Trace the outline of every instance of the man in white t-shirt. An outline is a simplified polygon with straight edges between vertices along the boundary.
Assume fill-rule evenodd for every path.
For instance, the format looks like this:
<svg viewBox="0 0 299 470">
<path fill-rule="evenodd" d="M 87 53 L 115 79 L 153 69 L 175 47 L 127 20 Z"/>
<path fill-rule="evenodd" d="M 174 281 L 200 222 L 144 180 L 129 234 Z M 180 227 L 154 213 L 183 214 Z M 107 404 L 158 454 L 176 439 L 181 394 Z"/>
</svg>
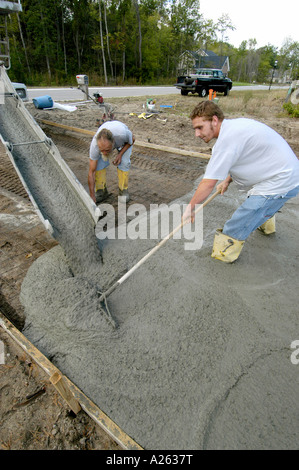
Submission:
<svg viewBox="0 0 299 470">
<path fill-rule="evenodd" d="M 296 196 L 299 191 L 299 161 L 294 153 L 285 140 L 274 130 L 262 123 L 251 119 L 242 118 L 234 119 L 225 119 L 221 109 L 211 101 L 203 101 L 198 104 L 191 114 L 191 118 L 196 137 L 203 139 L 207 143 L 216 137 L 217 140 L 213 148 L 211 158 L 207 166 L 205 174 L 189 204 L 183 216 L 183 220 L 194 220 L 194 208 L 196 204 L 201 204 L 210 194 L 218 181 L 223 181 L 216 187 L 223 194 L 233 180 L 238 185 L 239 189 L 247 191 L 247 197 L 245 201 L 225 224 L 223 228 L 216 231 L 213 248 L 212 257 L 229 263 L 235 261 L 239 256 L 245 241 L 252 232 L 258 228 L 265 234 L 275 233 L 275 214 L 285 203 L 289 199 Z"/>
<path fill-rule="evenodd" d="M 105 200 L 108 195 L 106 180 L 106 169 L 109 165 L 109 160 L 113 157 L 112 153 L 114 149 L 118 149 L 118 154 L 113 160 L 113 164 L 117 167 L 119 191 L 119 195 L 125 197 L 126 201 L 129 201 L 128 184 L 128 178 L 131 162 L 132 147 L 134 143 L 135 139 L 129 128 L 123 123 L 119 121 L 108 121 L 100 126 L 92 140 L 89 152 L 89 164 L 88 183 L 91 198 L 98 204 Z"/>
</svg>

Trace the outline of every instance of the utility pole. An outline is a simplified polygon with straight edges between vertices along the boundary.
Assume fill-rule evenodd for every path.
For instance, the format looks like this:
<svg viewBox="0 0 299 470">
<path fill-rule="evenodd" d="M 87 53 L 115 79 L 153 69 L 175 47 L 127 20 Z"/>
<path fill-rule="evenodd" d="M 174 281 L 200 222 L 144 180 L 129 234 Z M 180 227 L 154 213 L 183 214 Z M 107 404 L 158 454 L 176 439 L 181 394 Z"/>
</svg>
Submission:
<svg viewBox="0 0 299 470">
<path fill-rule="evenodd" d="M 279 61 L 275 60 L 274 65 L 272 70 L 272 74 L 269 86 L 269 91 L 271 88 L 272 83 L 275 70 L 277 67 L 278 62 Z"/>
</svg>

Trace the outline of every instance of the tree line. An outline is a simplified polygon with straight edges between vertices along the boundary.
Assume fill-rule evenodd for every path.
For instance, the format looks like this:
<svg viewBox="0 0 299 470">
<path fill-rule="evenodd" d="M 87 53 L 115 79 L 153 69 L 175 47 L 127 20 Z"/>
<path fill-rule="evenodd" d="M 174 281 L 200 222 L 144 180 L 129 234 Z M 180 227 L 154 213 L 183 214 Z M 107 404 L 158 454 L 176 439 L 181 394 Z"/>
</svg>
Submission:
<svg viewBox="0 0 299 470">
<path fill-rule="evenodd" d="M 10 14 L 8 21 L 8 33 L 10 42 L 11 68 L 9 72 L 11 80 L 24 82 L 28 85 L 54 85 L 75 84 L 75 75 L 86 74 L 93 85 L 118 84 L 173 84 L 176 76 L 179 55 L 186 50 L 195 51 L 202 49 L 212 50 L 215 54 L 228 56 L 230 61 L 230 77 L 234 81 L 266 83 L 277 60 L 280 77 L 286 76 L 290 79 L 299 78 L 299 43 L 288 38 L 280 50 L 270 44 L 257 49 L 255 39 L 244 40 L 237 49 L 228 42 L 229 31 L 235 29 L 228 15 L 222 15 L 217 22 L 204 18 L 200 11 L 200 0 L 21 0 L 23 11 L 18 14 Z"/>
</svg>

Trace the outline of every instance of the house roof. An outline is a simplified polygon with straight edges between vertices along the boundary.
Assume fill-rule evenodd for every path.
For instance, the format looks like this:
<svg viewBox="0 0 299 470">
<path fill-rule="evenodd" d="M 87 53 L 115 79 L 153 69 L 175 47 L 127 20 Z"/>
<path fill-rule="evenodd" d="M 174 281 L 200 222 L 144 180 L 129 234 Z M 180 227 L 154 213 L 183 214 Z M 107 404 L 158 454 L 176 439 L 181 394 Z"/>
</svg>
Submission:
<svg viewBox="0 0 299 470">
<path fill-rule="evenodd" d="M 181 55 L 186 55 L 186 54 L 190 55 L 194 58 L 195 62 L 195 67 L 202 68 L 208 68 L 221 69 L 224 65 L 227 60 L 228 60 L 228 56 L 219 56 L 215 53 L 212 51 L 200 49 L 201 50 L 196 51 L 196 52 L 188 50 L 184 51 Z"/>
<path fill-rule="evenodd" d="M 217 56 L 218 58 L 218 56 L 215 52 L 208 50 L 203 51 L 209 56 Z"/>
<path fill-rule="evenodd" d="M 206 68 L 210 68 L 221 69 L 226 61 L 227 60 L 227 56 L 218 56 L 214 55 L 216 56 L 200 57 L 199 60 L 199 67 Z"/>
</svg>

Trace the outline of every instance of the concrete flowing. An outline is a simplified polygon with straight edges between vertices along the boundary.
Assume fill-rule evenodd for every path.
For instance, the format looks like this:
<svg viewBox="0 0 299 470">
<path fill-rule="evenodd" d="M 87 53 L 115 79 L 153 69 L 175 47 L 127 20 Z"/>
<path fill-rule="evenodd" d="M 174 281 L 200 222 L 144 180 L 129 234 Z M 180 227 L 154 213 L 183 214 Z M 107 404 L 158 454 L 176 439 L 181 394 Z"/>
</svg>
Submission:
<svg viewBox="0 0 299 470">
<path fill-rule="evenodd" d="M 0 105 L 0 119 L 1 139 L 6 147 L 7 152 L 39 215 L 45 226 L 62 246 L 70 262 L 74 273 L 86 270 L 99 269 L 100 255 L 94 233 L 94 228 L 100 212 L 89 196 L 61 157 L 59 152 L 54 144 L 43 132 L 26 109 L 22 101 L 14 90 L 3 66 L 0 66 L 0 78 L 5 90 L 4 103 Z M 84 247 L 83 239 L 87 243 Z"/>
</svg>

